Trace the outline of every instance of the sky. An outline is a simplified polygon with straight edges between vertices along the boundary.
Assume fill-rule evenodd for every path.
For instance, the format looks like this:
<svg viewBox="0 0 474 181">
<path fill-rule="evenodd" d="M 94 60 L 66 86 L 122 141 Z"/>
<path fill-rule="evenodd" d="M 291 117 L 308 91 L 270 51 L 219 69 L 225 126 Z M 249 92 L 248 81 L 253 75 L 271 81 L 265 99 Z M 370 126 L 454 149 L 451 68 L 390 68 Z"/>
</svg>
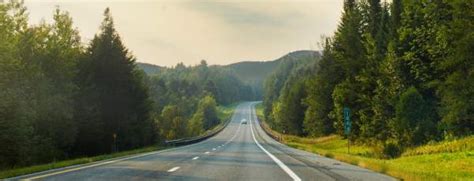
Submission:
<svg viewBox="0 0 474 181">
<path fill-rule="evenodd" d="M 180 62 L 189 65 L 196 65 L 202 60 L 206 60 L 211 65 L 215 64 L 224 65 L 241 61 L 266 61 L 276 59 L 290 52 L 300 50 L 317 50 L 321 49 L 319 45 L 322 36 L 331 36 L 336 29 L 341 15 L 343 0 L 196 0 L 25 0 L 25 4 L 28 8 L 31 24 L 37 24 L 42 21 L 52 22 L 53 10 L 57 7 L 70 13 L 84 43 L 89 42 L 98 31 L 100 24 L 103 19 L 103 12 L 106 7 L 110 7 L 117 30 L 125 44 L 137 59 L 137 61 L 164 66 L 173 66 Z"/>
</svg>

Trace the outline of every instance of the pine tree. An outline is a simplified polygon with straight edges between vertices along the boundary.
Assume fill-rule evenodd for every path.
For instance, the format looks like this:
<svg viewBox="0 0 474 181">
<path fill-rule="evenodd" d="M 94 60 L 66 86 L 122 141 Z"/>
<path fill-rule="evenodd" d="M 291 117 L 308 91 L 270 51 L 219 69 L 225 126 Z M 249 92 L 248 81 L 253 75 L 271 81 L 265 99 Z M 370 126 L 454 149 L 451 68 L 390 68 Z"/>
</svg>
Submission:
<svg viewBox="0 0 474 181">
<path fill-rule="evenodd" d="M 342 70 L 335 61 L 332 51 L 332 45 L 330 39 L 327 37 L 324 47 L 324 53 L 317 67 L 317 73 L 310 78 L 306 86 L 306 91 L 308 95 L 304 101 L 307 107 L 304 120 L 304 130 L 311 136 L 324 136 L 335 132 L 334 126 L 335 120 L 329 116 L 330 112 L 334 109 L 334 103 L 332 97 L 332 92 L 336 84 L 340 81 L 342 77 L 338 70 Z"/>
<path fill-rule="evenodd" d="M 85 87 L 92 89 L 92 95 L 87 95 L 94 98 L 91 104 L 97 110 L 93 110 L 97 116 L 93 122 L 102 128 L 102 135 L 96 139 L 101 140 L 101 145 L 95 145 L 98 152 L 109 152 L 115 149 L 116 145 L 119 150 L 134 148 L 139 146 L 143 146 L 152 142 L 153 126 L 150 115 L 151 103 L 148 98 L 148 88 L 145 86 L 142 73 L 136 70 L 135 65 L 135 59 L 125 47 L 114 27 L 114 23 L 108 7 L 104 13 L 105 17 L 101 26 L 100 33 L 93 39 L 86 55 L 88 57 L 83 66 Z"/>
<path fill-rule="evenodd" d="M 342 131 L 342 111 L 344 107 L 348 107 L 352 109 L 354 114 L 353 119 L 354 125 L 353 123 L 354 134 L 358 136 L 359 123 L 359 119 L 358 111 L 360 110 L 360 106 L 356 102 L 360 89 L 359 85 L 354 82 L 356 82 L 355 78 L 365 66 L 365 57 L 366 53 L 363 45 L 362 36 L 362 17 L 358 4 L 353 0 L 346 0 L 344 4 L 344 11 L 339 25 L 334 37 L 333 48 L 334 58 L 336 62 L 341 68 L 343 76 L 342 81 L 336 85 L 332 95 L 335 104 L 334 109 L 331 113 L 332 118 L 337 121 L 335 125 L 338 131 Z"/>
<path fill-rule="evenodd" d="M 447 136 L 460 136 L 474 134 L 474 103 L 472 99 L 474 96 L 474 50 L 474 34 L 472 30 L 474 27 L 474 3 L 467 1 L 449 1 L 448 3 L 451 8 L 452 16 L 452 20 L 447 26 L 444 32 L 440 32 L 439 36 L 444 37 L 448 40 L 446 45 L 447 57 L 441 63 L 439 67 L 445 77 L 438 90 L 441 100 L 441 110 L 443 129 Z"/>
<path fill-rule="evenodd" d="M 389 18 L 388 7 L 385 3 L 382 8 L 379 1 L 370 1 L 368 18 L 363 19 L 377 19 L 377 21 L 370 21 L 367 23 L 369 27 L 369 31 L 364 34 L 365 38 L 364 44 L 367 52 L 365 64 L 364 68 L 361 71 L 356 77 L 357 84 L 359 84 L 360 89 L 357 100 L 360 106 L 360 109 L 358 113 L 360 121 L 360 139 L 373 140 L 385 140 L 388 135 L 385 132 L 387 125 L 386 120 L 379 119 L 375 115 L 379 114 L 374 108 L 377 102 L 374 99 L 376 92 L 377 84 L 380 77 L 381 76 L 380 69 L 381 64 L 385 58 L 387 50 Z M 372 17 L 377 16 L 378 18 Z"/>
</svg>

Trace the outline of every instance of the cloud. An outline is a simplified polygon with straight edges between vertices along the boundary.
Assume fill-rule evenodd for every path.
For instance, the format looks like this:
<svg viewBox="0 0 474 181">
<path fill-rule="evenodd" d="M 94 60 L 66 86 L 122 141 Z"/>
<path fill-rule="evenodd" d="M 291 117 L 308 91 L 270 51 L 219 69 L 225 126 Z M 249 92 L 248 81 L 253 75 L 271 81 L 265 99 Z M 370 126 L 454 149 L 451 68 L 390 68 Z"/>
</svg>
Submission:
<svg viewBox="0 0 474 181">
<path fill-rule="evenodd" d="M 139 61 L 161 65 L 172 66 L 181 61 L 188 65 L 198 63 L 202 59 L 206 59 L 209 64 L 227 64 L 238 61 L 247 60 L 271 60 L 289 52 L 302 49 L 308 49 L 318 42 L 321 34 L 330 35 L 336 29 L 342 6 L 342 0 L 293 0 L 289 1 L 273 0 L 206 0 L 202 1 L 194 0 L 141 0 L 135 1 L 117 0 L 26 0 L 26 4 L 30 12 L 30 23 L 36 23 L 43 18 L 48 22 L 52 21 L 52 11 L 57 4 L 64 10 L 69 11 L 84 40 L 90 40 L 98 30 L 105 7 L 110 7 L 114 18 L 116 27 L 125 44 L 133 53 Z"/>
<path fill-rule="evenodd" d="M 229 24 L 237 25 L 260 26 L 265 26 L 280 27 L 285 25 L 289 19 L 289 16 L 286 14 L 274 15 L 276 14 L 271 14 L 263 10 L 247 8 L 255 3 L 223 2 L 209 2 L 192 1 L 187 3 L 188 7 L 195 10 L 200 12 L 209 14 L 212 16 L 216 17 Z"/>
</svg>

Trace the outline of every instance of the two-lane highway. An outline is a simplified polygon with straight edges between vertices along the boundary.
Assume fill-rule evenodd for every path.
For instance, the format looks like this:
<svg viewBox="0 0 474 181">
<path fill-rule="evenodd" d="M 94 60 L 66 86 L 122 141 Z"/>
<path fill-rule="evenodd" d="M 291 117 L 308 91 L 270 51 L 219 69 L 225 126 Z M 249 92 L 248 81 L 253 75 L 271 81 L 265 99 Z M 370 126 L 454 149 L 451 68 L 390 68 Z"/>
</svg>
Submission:
<svg viewBox="0 0 474 181">
<path fill-rule="evenodd" d="M 186 146 L 155 152 L 124 158 L 101 162 L 83 166 L 73 167 L 24 176 L 16 179 L 44 180 L 396 180 L 391 177 L 348 164 L 303 151 L 294 149 L 281 144 L 269 137 L 262 129 L 258 123 L 254 108 L 255 102 L 247 102 L 238 106 L 228 126 L 217 135 L 202 142 Z M 241 124 L 242 120 L 247 120 L 247 124 Z"/>
</svg>

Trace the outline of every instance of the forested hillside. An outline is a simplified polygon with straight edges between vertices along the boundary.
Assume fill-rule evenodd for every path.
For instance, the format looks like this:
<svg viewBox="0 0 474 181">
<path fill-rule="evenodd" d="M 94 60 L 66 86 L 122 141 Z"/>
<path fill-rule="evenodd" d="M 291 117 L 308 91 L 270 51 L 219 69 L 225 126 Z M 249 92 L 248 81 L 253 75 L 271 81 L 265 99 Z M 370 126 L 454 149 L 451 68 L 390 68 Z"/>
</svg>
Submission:
<svg viewBox="0 0 474 181">
<path fill-rule="evenodd" d="M 322 58 L 314 66 L 310 64 L 302 68 L 292 65 L 282 68 L 266 81 L 264 100 L 265 117 L 269 124 L 278 131 L 303 136 L 321 136 L 333 134 L 343 135 L 343 109 L 348 107 L 351 111 L 352 128 L 348 138 L 360 143 L 382 147 L 381 151 L 385 157 L 396 157 L 406 148 L 427 143 L 434 140 L 441 140 L 472 135 L 474 130 L 474 62 L 473 58 L 474 42 L 474 4 L 470 1 L 420 1 L 394 0 L 390 3 L 382 3 L 378 0 L 359 1 L 345 0 L 343 12 L 338 28 L 333 36 L 326 38 Z M 292 79 L 294 73 L 298 78 Z"/>
<path fill-rule="evenodd" d="M 208 66 L 206 62 L 202 61 L 200 65 L 187 67 L 181 63 L 172 68 L 163 68 L 161 72 L 149 77 L 150 92 L 153 103 L 153 113 L 157 114 L 155 117 L 158 122 L 161 139 L 173 139 L 196 135 L 220 123 L 215 116 L 215 108 L 216 104 L 225 105 L 240 101 L 249 100 L 254 100 L 254 94 L 251 88 L 240 81 L 232 72 L 217 66 Z"/>
<path fill-rule="evenodd" d="M 242 94 L 244 100 L 263 100 L 263 94 L 264 80 L 269 77 L 272 73 L 276 71 L 280 64 L 284 64 L 288 61 L 297 61 L 311 59 L 317 59 L 321 56 L 318 51 L 303 50 L 291 52 L 275 60 L 267 61 L 247 61 L 239 62 L 227 65 L 213 65 L 205 69 L 211 71 L 213 75 L 222 74 L 228 77 L 225 79 L 234 79 L 235 76 L 238 80 L 230 80 L 236 82 L 238 86 L 233 88 L 236 89 L 251 89 L 251 93 L 247 90 L 246 94 Z M 167 70 L 185 69 L 184 64 L 179 64 L 174 67 L 170 68 L 144 63 L 137 63 L 138 67 L 146 72 L 148 75 L 153 76 Z M 207 63 L 204 59 L 201 65 L 195 67 L 207 67 Z M 185 73 L 184 77 L 189 77 L 189 73 Z M 207 72 L 201 76 L 207 76 Z M 204 85 L 203 81 L 198 83 Z M 193 68 L 188 67 L 190 71 Z M 170 74 L 166 77 L 172 77 Z M 195 75 L 197 73 L 191 73 Z M 216 83 L 216 80 L 212 81 Z M 179 75 L 175 73 L 174 75 Z"/>
<path fill-rule="evenodd" d="M 0 4 L 0 165 L 0 170 L 15 168 L 73 158 L 103 154 L 162 144 L 164 140 L 198 135 L 222 122 L 218 116 L 216 105 L 224 105 L 243 100 L 254 100 L 254 95 L 250 87 L 243 84 L 232 72 L 208 66 L 204 60 L 199 66 L 189 67 L 179 64 L 174 69 L 142 64 L 138 66 L 135 58 L 123 43 L 119 34 L 116 30 L 110 9 L 105 9 L 103 21 L 98 32 L 92 40 L 85 45 L 81 40 L 79 30 L 74 27 L 72 19 L 68 12 L 57 9 L 53 12 L 53 22 L 49 24 L 44 22 L 36 25 L 28 24 L 28 11 L 21 2 L 13 1 Z"/>
<path fill-rule="evenodd" d="M 165 67 L 163 67 L 156 65 L 145 63 L 143 63 L 137 62 L 137 67 L 141 69 L 148 75 L 153 75 L 158 73 Z"/>
<path fill-rule="evenodd" d="M 320 56 L 319 52 L 313 51 L 304 50 L 292 52 L 277 59 L 276 60 L 260 62 L 256 61 L 248 61 L 240 62 L 224 66 L 222 67 L 231 69 L 240 80 L 246 84 L 250 85 L 254 91 L 256 95 L 256 100 L 263 100 L 263 90 L 264 80 L 270 76 L 277 68 L 280 64 L 286 61 L 297 61 L 301 59 L 316 58 Z"/>
<path fill-rule="evenodd" d="M 304 87 L 308 79 L 304 77 L 315 73 L 315 68 L 321 56 L 300 56 L 281 61 L 276 69 L 266 80 L 264 86 L 264 95 L 265 115 L 269 115 L 274 114 L 278 116 L 272 117 L 266 117 L 267 119 L 271 119 L 273 124 L 271 126 L 285 133 L 294 134 L 302 134 L 302 123 L 304 115 L 305 107 L 302 103 L 302 99 L 308 95 Z"/>
</svg>

